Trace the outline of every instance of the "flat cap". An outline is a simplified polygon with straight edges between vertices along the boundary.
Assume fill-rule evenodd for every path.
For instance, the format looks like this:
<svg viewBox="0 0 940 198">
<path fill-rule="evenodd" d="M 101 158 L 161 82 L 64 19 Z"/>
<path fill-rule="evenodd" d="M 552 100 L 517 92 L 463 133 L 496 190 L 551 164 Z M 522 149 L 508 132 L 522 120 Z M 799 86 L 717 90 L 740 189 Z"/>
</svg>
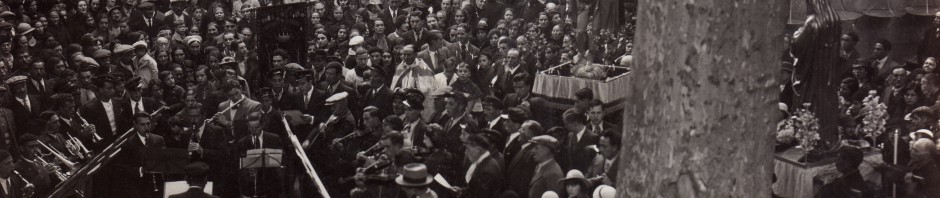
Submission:
<svg viewBox="0 0 940 198">
<path fill-rule="evenodd" d="M 559 143 L 557 139 L 551 136 L 547 135 L 542 135 L 540 136 L 536 136 L 529 140 L 530 143 L 543 145 L 547 146 L 552 149 L 556 149 L 559 145 Z"/>
<path fill-rule="evenodd" d="M 133 50 L 133 46 L 121 44 L 116 46 L 115 45 L 113 53 L 116 54 L 120 54 L 130 52 Z"/>
<path fill-rule="evenodd" d="M 142 48 L 146 49 L 148 46 L 148 44 L 146 42 L 142 41 L 138 41 L 132 44 L 134 45 L 131 45 L 135 48 Z"/>
<path fill-rule="evenodd" d="M 148 1 L 145 1 L 141 2 L 138 6 L 138 8 L 153 8 L 154 6 L 154 4 L 152 2 Z"/>
<path fill-rule="evenodd" d="M 95 51 L 93 55 L 94 58 L 103 58 L 108 57 L 112 54 L 111 53 L 109 50 L 103 49 L 99 49 Z"/>
<path fill-rule="evenodd" d="M 325 105 L 331 105 L 335 104 L 344 100 L 348 97 L 349 94 L 346 92 L 341 92 L 339 93 L 333 94 L 333 95 L 326 99 L 325 103 L 327 104 Z"/>
</svg>

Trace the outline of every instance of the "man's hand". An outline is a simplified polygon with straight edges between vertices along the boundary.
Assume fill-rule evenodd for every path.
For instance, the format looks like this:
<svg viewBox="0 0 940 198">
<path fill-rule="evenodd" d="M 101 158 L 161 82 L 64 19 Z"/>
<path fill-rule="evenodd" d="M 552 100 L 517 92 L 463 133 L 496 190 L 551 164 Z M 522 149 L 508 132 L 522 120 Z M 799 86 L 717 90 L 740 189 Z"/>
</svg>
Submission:
<svg viewBox="0 0 940 198">
<path fill-rule="evenodd" d="M 203 149 L 201 147 L 198 143 L 192 142 L 190 142 L 187 149 L 188 152 L 195 152 L 199 154 L 202 154 Z"/>
</svg>

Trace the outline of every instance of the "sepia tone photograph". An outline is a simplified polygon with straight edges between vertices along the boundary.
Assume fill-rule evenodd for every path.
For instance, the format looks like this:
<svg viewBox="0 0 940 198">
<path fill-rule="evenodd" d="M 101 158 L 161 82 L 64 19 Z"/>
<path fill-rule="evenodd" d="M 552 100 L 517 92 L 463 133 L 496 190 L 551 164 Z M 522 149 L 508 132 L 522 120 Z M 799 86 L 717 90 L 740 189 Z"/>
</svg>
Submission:
<svg viewBox="0 0 940 198">
<path fill-rule="evenodd" d="M 297 0 L 0 0 L 0 198 L 599 198 L 632 197 L 940 198 L 940 121 L 940 0 Z"/>
</svg>

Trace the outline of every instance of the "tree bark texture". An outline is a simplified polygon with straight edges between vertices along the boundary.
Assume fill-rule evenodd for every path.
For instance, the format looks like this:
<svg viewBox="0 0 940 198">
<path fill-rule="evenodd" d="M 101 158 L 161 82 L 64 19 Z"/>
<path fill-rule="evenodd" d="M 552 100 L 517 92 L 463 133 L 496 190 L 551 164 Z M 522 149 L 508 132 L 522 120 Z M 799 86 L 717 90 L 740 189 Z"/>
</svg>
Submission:
<svg viewBox="0 0 940 198">
<path fill-rule="evenodd" d="M 629 78 L 627 105 L 624 114 L 624 136 L 620 156 L 620 172 L 617 179 L 618 197 L 770 197 L 771 183 L 775 124 L 779 114 L 776 104 L 779 91 L 775 77 L 780 70 L 780 58 L 783 47 L 783 37 L 788 0 L 640 0 L 638 11 L 638 23 L 635 55 L 637 63 Z"/>
</svg>

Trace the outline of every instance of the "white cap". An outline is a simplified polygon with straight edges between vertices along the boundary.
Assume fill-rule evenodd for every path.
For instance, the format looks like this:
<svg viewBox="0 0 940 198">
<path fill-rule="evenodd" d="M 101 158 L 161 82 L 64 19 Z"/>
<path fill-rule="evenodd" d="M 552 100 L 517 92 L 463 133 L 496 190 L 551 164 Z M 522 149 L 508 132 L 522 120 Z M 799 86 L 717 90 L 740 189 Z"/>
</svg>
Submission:
<svg viewBox="0 0 940 198">
<path fill-rule="evenodd" d="M 600 185 L 594 190 L 593 194 L 593 198 L 612 198 L 616 197 L 616 189 L 610 186 L 606 185 Z"/>
<path fill-rule="evenodd" d="M 355 36 L 351 38 L 349 44 L 351 46 L 362 44 L 364 42 L 364 38 L 361 36 Z"/>
<path fill-rule="evenodd" d="M 541 196 L 541 198 L 559 198 L 559 195 L 556 193 L 552 191 L 548 191 L 544 192 Z"/>
</svg>

